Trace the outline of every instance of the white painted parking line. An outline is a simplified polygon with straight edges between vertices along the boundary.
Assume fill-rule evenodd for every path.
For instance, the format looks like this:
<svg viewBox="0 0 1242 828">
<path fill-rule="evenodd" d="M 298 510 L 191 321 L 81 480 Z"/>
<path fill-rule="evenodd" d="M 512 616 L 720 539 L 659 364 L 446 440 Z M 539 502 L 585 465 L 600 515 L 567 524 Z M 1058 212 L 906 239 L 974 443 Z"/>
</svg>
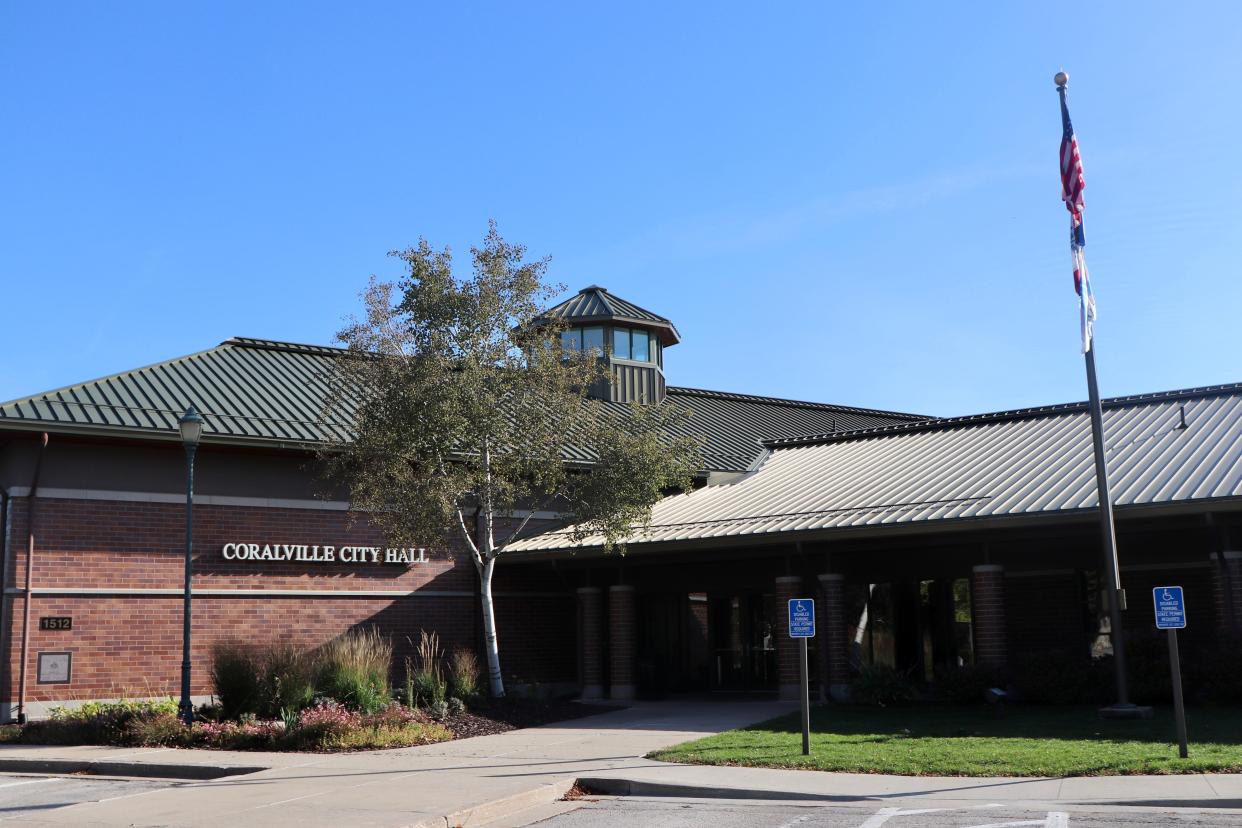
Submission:
<svg viewBox="0 0 1242 828">
<path fill-rule="evenodd" d="M 55 777 L 51 778 L 44 778 L 32 779 L 15 782 L 0 784 L 0 788 L 7 788 L 24 785 L 44 783 L 60 782 L 64 781 L 62 778 Z"/>
<path fill-rule="evenodd" d="M 934 808 L 905 810 L 893 807 L 882 808 L 861 825 L 860 828 L 879 828 L 894 818 L 917 815 L 1005 807 L 997 802 L 988 804 L 972 806 L 968 808 Z M 1037 826 L 1041 828 L 1068 828 L 1068 814 L 1064 812 L 1048 812 L 1046 818 L 1038 819 L 990 823 L 968 826 L 964 828 L 1016 828 L 1020 826 Z"/>
<path fill-rule="evenodd" d="M 1048 812 L 1046 819 L 1040 819 L 992 823 L 970 826 L 964 828 L 1016 828 L 1016 826 L 1038 826 L 1042 828 L 1068 828 L 1068 814 L 1063 812 Z"/>
</svg>

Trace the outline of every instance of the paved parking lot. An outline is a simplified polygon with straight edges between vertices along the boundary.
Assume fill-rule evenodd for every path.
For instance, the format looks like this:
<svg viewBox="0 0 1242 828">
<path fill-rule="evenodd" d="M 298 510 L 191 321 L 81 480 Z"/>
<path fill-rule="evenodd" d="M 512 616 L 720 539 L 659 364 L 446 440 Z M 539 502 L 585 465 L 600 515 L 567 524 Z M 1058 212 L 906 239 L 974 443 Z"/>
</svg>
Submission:
<svg viewBox="0 0 1242 828">
<path fill-rule="evenodd" d="M 108 779 L 86 776 L 50 776 L 0 775 L 0 821 L 18 820 L 59 808 L 80 803 L 122 798 L 168 787 L 176 783 L 165 780 L 126 780 Z"/>
<path fill-rule="evenodd" d="M 799 806 L 737 801 L 631 799 L 623 797 L 588 801 L 576 810 L 531 824 L 532 828 L 664 828 L 876 828 L 1000 828 L 1027 826 L 1034 828 L 1155 828 L 1159 826 L 1239 826 L 1240 814 L 1123 808 L 1092 812 L 1032 810 L 1002 804 L 982 804 L 959 808 L 884 807 L 837 804 L 818 806 Z"/>
</svg>

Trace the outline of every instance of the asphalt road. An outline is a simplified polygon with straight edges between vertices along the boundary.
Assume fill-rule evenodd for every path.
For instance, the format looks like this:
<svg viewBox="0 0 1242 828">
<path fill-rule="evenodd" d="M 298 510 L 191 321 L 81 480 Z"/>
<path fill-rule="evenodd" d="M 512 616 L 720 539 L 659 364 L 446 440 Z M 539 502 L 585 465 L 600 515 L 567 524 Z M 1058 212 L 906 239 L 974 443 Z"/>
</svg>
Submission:
<svg viewBox="0 0 1242 828">
<path fill-rule="evenodd" d="M 0 775 L 0 821 L 18 821 L 23 817 L 30 817 L 58 808 L 79 803 L 130 796 L 166 787 L 173 783 L 166 780 L 124 780 L 104 779 L 87 776 L 48 776 Z"/>
<path fill-rule="evenodd" d="M 1161 826 L 1237 826 L 1242 824 L 1242 813 L 1141 810 L 1120 808 L 1103 811 L 1034 811 L 1011 806 L 987 805 L 950 809 L 922 808 L 912 804 L 908 808 L 847 805 L 799 806 L 755 802 L 610 798 L 587 802 L 576 810 L 533 824 L 539 828 L 767 828 L 965 828 L 1000 828 L 1010 826 L 1041 828 L 1142 828 Z"/>
</svg>

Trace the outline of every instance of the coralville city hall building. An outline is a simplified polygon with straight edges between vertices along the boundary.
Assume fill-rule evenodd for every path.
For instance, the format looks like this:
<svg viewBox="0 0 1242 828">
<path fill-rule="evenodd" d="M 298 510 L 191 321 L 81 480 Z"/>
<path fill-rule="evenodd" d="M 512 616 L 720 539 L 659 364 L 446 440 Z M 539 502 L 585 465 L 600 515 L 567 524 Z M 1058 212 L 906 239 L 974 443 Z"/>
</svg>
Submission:
<svg viewBox="0 0 1242 828">
<path fill-rule="evenodd" d="M 815 685 L 823 696 L 838 694 L 861 664 L 886 662 L 930 682 L 940 664 L 1014 664 L 1030 653 L 1069 648 L 1085 659 L 1110 650 L 1106 607 L 1100 606 L 1102 561 L 1087 406 L 1077 403 L 948 419 L 665 385 L 663 352 L 680 341 L 672 322 L 593 286 L 546 312 L 571 326 L 570 335 L 609 354 L 612 382 L 596 390 L 602 406 L 639 398 L 693 412 L 686 427 L 704 446 L 699 487 L 657 503 L 650 526 L 634 534 L 624 556 L 605 555 L 599 537 L 572 544 L 554 514 L 536 514 L 535 532 L 499 560 L 495 584 L 502 664 L 507 679 L 551 691 L 618 698 L 686 692 L 792 694 L 799 679 L 783 601 L 815 596 L 819 634 L 813 641 Z M 346 502 L 318 499 L 314 450 L 333 435 L 321 421 L 326 374 L 339 349 L 236 337 L 202 352 L 0 405 L 0 506 L 4 590 L 0 626 L 0 719 L 42 713 L 49 701 L 175 694 L 179 682 L 186 469 L 176 421 L 192 402 L 206 419 L 195 470 L 193 693 L 210 694 L 209 657 L 213 641 L 279 638 L 313 646 L 358 626 L 377 626 L 404 652 L 420 630 L 437 631 L 447 648 L 480 646 L 477 576 L 466 553 L 428 541 L 425 549 L 392 550 L 365 520 L 350 521 Z M 1191 643 L 1236 631 L 1242 612 L 1242 422 L 1242 385 L 1234 384 L 1105 400 L 1107 453 L 1116 507 L 1123 584 L 1130 592 L 1126 629 L 1151 627 L 1150 586 L 1169 583 L 1185 586 Z"/>
</svg>

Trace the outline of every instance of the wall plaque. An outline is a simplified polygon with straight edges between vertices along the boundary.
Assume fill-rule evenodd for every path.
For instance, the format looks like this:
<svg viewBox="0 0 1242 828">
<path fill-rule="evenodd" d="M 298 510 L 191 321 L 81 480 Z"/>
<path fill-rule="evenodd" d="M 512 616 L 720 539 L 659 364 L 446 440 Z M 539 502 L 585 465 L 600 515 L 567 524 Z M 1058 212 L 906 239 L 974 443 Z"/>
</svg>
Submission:
<svg viewBox="0 0 1242 828">
<path fill-rule="evenodd" d="M 39 629 L 51 631 L 60 630 L 72 630 L 72 616 L 56 617 L 45 616 L 39 618 Z"/>
<path fill-rule="evenodd" d="M 70 683 L 72 654 L 68 652 L 39 652 L 37 664 L 37 682 L 42 684 L 57 683 Z"/>
</svg>

